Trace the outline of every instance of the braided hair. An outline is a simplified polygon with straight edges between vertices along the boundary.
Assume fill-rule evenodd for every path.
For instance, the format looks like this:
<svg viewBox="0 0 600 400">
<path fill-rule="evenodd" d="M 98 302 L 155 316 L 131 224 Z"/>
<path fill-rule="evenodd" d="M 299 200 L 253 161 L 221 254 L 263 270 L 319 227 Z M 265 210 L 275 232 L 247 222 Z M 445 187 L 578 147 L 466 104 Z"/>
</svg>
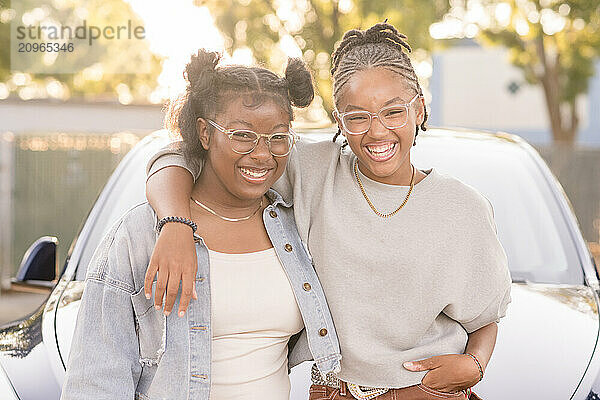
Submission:
<svg viewBox="0 0 600 400">
<path fill-rule="evenodd" d="M 333 80 L 333 95 L 336 106 L 341 98 L 341 91 L 344 86 L 356 72 L 372 68 L 383 67 L 402 76 L 411 89 L 421 96 L 423 95 L 418 79 L 407 53 L 411 53 L 411 48 L 405 40 L 406 36 L 398 32 L 394 26 L 385 22 L 376 24 L 365 31 L 354 29 L 345 33 L 341 42 L 332 55 L 332 64 L 331 73 Z M 415 139 L 415 145 L 419 129 L 426 130 L 426 123 L 428 116 L 427 109 L 425 108 L 423 121 L 420 126 L 416 126 Z M 333 139 L 334 142 L 341 133 L 340 128 Z"/>
<path fill-rule="evenodd" d="M 261 106 L 266 100 L 271 99 L 284 107 L 287 111 L 291 122 L 293 118 L 292 105 L 298 107 L 306 107 L 313 101 L 314 93 L 311 74 L 301 59 L 289 58 L 285 76 L 281 77 L 266 68 L 235 65 L 220 66 L 221 54 L 200 49 L 187 64 L 183 75 L 187 82 L 186 92 L 177 99 L 167 104 L 164 124 L 166 129 L 181 136 L 183 140 L 181 149 L 186 160 L 193 167 L 200 167 L 205 153 L 196 128 L 197 118 L 213 119 L 233 99 L 241 98 L 245 107 L 255 108 Z M 207 128 L 213 130 L 212 125 Z"/>
</svg>

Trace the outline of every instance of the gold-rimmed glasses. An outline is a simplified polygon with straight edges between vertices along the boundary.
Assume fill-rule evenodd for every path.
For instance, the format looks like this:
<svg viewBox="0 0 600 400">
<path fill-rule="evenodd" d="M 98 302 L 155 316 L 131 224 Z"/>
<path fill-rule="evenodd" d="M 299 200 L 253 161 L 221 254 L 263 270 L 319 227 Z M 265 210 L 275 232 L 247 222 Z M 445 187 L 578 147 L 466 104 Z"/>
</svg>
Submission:
<svg viewBox="0 0 600 400">
<path fill-rule="evenodd" d="M 408 119 L 409 107 L 421 96 L 417 94 L 407 104 L 397 104 L 388 106 L 381 108 L 376 114 L 365 110 L 358 110 L 341 113 L 335 109 L 333 113 L 341 122 L 342 126 L 347 133 L 354 135 L 359 135 L 368 132 L 371 127 L 373 118 L 378 118 L 384 127 L 388 129 L 397 129 L 406 125 Z"/>
<path fill-rule="evenodd" d="M 283 157 L 288 155 L 293 147 L 297 139 L 297 136 L 290 127 L 287 132 L 278 132 L 271 134 L 260 134 L 251 130 L 241 129 L 226 129 L 210 119 L 205 120 L 215 128 L 229 137 L 232 150 L 236 153 L 241 154 L 250 154 L 256 147 L 261 137 L 264 137 L 269 150 L 272 155 L 278 157 Z"/>
</svg>

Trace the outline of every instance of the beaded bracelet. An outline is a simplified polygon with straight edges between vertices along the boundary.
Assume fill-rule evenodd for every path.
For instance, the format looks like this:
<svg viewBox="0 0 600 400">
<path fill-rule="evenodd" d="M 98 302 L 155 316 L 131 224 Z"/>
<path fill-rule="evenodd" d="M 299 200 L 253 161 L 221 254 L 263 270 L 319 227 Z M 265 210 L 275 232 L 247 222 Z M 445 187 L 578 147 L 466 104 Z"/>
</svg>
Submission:
<svg viewBox="0 0 600 400">
<path fill-rule="evenodd" d="M 477 357 L 470 353 L 464 353 L 467 355 L 471 357 L 475 362 L 476 363 L 479 370 L 480 376 L 479 380 L 480 382 L 483 378 L 483 369 Z"/>
<path fill-rule="evenodd" d="M 176 222 L 184 224 L 190 226 L 193 231 L 193 233 L 195 233 L 197 229 L 197 225 L 191 220 L 186 218 L 173 216 L 168 216 L 159 220 L 157 227 L 159 234 L 165 224 L 169 222 Z"/>
</svg>

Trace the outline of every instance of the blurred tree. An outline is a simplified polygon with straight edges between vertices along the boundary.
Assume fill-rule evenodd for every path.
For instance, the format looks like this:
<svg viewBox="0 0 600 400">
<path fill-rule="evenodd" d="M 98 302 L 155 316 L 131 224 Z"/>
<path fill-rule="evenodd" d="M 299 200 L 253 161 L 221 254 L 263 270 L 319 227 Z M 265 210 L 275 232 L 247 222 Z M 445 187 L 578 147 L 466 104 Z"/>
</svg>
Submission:
<svg viewBox="0 0 600 400">
<path fill-rule="evenodd" d="M 151 52 L 147 40 L 136 40 L 116 39 L 102 45 L 96 43 L 92 46 L 75 46 L 75 51 L 69 55 L 69 62 L 77 67 L 77 72 L 55 73 L 34 73 L 26 69 L 22 71 L 12 70 L 10 59 L 11 48 L 8 44 L 18 39 L 11 37 L 10 23 L 17 23 L 19 16 L 8 0 L 0 0 L 0 50 L 0 85 L 4 82 L 4 86 L 10 93 L 17 92 L 22 99 L 52 97 L 65 100 L 71 97 L 100 100 L 117 98 L 121 103 L 147 102 L 161 71 L 161 58 Z M 88 26 L 93 25 L 101 27 L 126 25 L 130 19 L 133 27 L 144 25 L 125 0 L 87 0 L 83 2 L 65 1 L 45 2 L 40 0 L 34 1 L 17 0 L 19 8 L 29 11 L 37 8 L 39 17 L 33 25 L 38 26 L 60 24 L 73 27 L 80 25 L 82 20 L 86 20 Z M 143 73 L 135 73 L 132 65 L 144 66 Z M 20 77 L 15 83 L 15 73 Z M 56 62 L 61 62 L 59 53 Z M 95 60 L 92 65 L 88 60 Z"/>
<path fill-rule="evenodd" d="M 0 44 L 3 44 L 0 47 L 0 82 L 6 81 L 10 75 L 9 71 L 10 69 L 10 46 L 7 45 L 10 43 L 10 34 L 9 15 L 10 5 L 9 0 L 0 0 Z"/>
<path fill-rule="evenodd" d="M 330 65 L 330 54 L 346 30 L 356 28 L 364 29 L 378 22 L 383 22 L 386 18 L 408 37 L 408 41 L 414 49 L 431 50 L 434 42 L 429 33 L 429 25 L 443 16 L 449 9 L 449 0 L 244 0 L 194 0 L 197 6 L 207 6 L 215 19 L 217 26 L 226 39 L 226 50 L 232 53 L 241 48 L 251 48 L 256 60 L 272 68 L 282 70 L 286 62 L 285 53 L 302 57 L 313 71 L 318 95 L 322 100 L 324 109 L 329 113 L 333 110 L 331 81 L 329 73 Z"/>
<path fill-rule="evenodd" d="M 595 74 L 595 62 L 600 55 L 600 2 L 596 0 L 468 0 L 468 3 L 484 5 L 490 20 L 480 25 L 482 29 L 480 33 L 484 43 L 508 47 L 511 62 L 522 70 L 527 83 L 542 85 L 554 141 L 571 145 L 575 142 L 579 122 L 577 103 L 578 96 L 587 92 L 590 78 Z"/>
</svg>

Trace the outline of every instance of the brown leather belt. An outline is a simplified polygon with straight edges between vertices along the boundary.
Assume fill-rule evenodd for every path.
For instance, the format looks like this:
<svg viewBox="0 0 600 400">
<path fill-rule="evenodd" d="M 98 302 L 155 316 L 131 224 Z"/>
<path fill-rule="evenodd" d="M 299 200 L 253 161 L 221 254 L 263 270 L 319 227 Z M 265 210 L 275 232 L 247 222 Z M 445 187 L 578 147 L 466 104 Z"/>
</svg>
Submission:
<svg viewBox="0 0 600 400">
<path fill-rule="evenodd" d="M 333 373 L 327 373 L 324 378 L 316 366 L 314 364 L 311 370 L 311 378 L 313 385 L 310 392 L 316 395 L 319 390 L 328 392 L 332 390 L 340 391 L 338 395 L 349 398 L 354 398 L 358 400 L 370 400 L 375 399 L 388 400 L 394 400 L 399 399 L 406 400 L 445 399 L 443 398 L 458 399 L 480 399 L 470 390 L 453 393 L 448 393 L 439 391 L 420 384 L 404 388 L 377 388 L 361 386 L 342 381 Z"/>
</svg>

